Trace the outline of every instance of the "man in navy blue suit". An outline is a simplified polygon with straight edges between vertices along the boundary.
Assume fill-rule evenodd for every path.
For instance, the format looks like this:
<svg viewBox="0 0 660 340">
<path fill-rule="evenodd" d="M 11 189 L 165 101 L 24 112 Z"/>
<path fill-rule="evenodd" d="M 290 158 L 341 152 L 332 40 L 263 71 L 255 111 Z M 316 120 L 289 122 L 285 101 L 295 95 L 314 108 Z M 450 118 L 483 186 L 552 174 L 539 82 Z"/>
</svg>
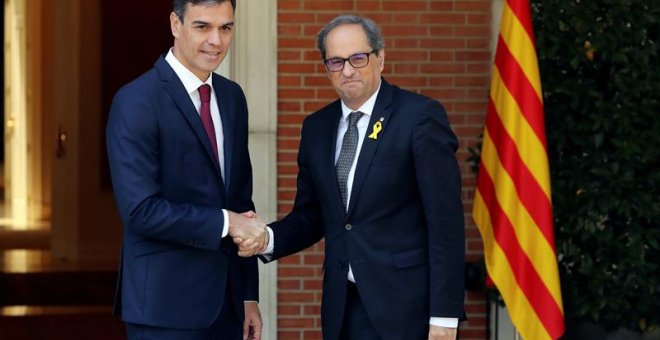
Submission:
<svg viewBox="0 0 660 340">
<path fill-rule="evenodd" d="M 245 96 L 239 85 L 214 73 L 229 50 L 234 22 L 235 0 L 174 0 L 170 20 L 174 43 L 172 49 L 158 59 L 151 70 L 120 89 L 114 98 L 107 126 L 107 145 L 116 202 L 125 228 L 115 309 L 125 322 L 129 339 L 260 339 L 262 323 L 258 305 L 258 272 L 256 258 L 239 258 L 232 236 L 252 240 L 254 246 L 267 241 L 268 234 L 263 223 L 236 213 L 255 210 L 252 200 L 252 171 L 247 145 L 248 112 Z"/>
<path fill-rule="evenodd" d="M 381 77 L 385 60 L 384 42 L 379 29 L 370 19 L 345 14 L 334 19 L 318 33 L 318 46 L 330 81 L 341 98 L 307 117 L 303 123 L 298 161 L 297 193 L 293 210 L 281 220 L 270 224 L 270 240 L 266 249 L 250 248 L 251 242 L 235 239 L 241 246 L 241 255 L 248 256 L 260 251 L 267 262 L 303 250 L 325 237 L 325 249 L 322 318 L 324 340 L 349 339 L 455 339 L 458 320 L 464 318 L 464 270 L 465 242 L 460 170 L 455 155 L 458 144 L 443 106 L 437 101 L 393 86 Z"/>
</svg>

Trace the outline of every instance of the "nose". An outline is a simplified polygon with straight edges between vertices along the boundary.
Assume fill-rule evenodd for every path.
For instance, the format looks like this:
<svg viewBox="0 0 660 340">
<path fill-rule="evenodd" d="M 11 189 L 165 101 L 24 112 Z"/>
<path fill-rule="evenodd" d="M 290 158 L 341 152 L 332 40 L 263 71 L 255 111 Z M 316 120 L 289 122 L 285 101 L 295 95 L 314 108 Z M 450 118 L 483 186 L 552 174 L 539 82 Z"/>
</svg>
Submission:
<svg viewBox="0 0 660 340">
<path fill-rule="evenodd" d="M 221 44 L 222 40 L 222 36 L 220 31 L 218 30 L 212 30 L 207 38 L 207 42 L 212 45 L 215 46 L 217 46 Z"/>
<path fill-rule="evenodd" d="M 354 68 L 347 59 L 345 62 L 344 60 L 344 66 L 341 72 L 345 77 L 349 77 L 353 74 L 355 73 L 355 68 Z"/>
</svg>

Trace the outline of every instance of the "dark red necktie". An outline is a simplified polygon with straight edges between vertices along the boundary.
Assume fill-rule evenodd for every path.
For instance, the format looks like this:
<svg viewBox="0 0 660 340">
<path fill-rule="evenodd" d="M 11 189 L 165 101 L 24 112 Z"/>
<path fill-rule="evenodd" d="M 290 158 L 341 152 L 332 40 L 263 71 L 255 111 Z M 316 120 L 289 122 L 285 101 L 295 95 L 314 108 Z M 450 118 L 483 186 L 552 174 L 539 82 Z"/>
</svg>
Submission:
<svg viewBox="0 0 660 340">
<path fill-rule="evenodd" d="M 217 143 L 214 126 L 211 116 L 210 97 L 211 90 L 211 86 L 207 84 L 204 84 L 198 88 L 198 90 L 200 95 L 201 103 L 200 115 L 203 125 L 210 140 L 214 155 L 217 161 L 218 159 L 218 152 Z"/>
</svg>

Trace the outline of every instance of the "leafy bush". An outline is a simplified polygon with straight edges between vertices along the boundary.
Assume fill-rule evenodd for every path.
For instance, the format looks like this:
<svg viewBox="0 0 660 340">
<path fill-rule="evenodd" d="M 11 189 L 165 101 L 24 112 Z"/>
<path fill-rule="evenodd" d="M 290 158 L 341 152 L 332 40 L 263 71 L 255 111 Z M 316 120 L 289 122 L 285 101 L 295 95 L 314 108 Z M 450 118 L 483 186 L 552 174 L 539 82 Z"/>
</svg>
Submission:
<svg viewBox="0 0 660 340">
<path fill-rule="evenodd" d="M 533 0 L 532 5 L 544 99 L 553 195 L 554 219 L 565 310 L 568 320 L 593 321 L 609 329 L 624 327 L 634 330 L 645 330 L 660 327 L 660 35 L 660 1 L 632 0 Z"/>
</svg>

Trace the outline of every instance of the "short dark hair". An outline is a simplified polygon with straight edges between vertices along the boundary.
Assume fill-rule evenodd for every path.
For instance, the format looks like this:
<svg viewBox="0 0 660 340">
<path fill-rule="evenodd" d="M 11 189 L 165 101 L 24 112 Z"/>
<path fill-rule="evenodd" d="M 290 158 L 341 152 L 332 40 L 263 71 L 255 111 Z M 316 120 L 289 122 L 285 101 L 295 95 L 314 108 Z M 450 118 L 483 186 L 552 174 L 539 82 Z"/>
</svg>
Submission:
<svg viewBox="0 0 660 340">
<path fill-rule="evenodd" d="M 236 1 L 238 0 L 173 0 L 173 11 L 177 16 L 182 23 L 183 23 L 185 13 L 186 5 L 189 3 L 193 5 L 206 4 L 218 4 L 222 3 L 226 1 L 230 1 L 234 12 L 236 8 Z"/>
<path fill-rule="evenodd" d="M 348 14 L 337 16 L 321 29 L 317 35 L 317 47 L 321 53 L 321 57 L 324 61 L 326 57 L 326 38 L 330 31 L 339 26 L 345 24 L 357 24 L 361 25 L 366 35 L 371 48 L 376 51 L 376 54 L 385 47 L 384 40 L 379 27 L 370 19 L 356 15 Z"/>
</svg>

